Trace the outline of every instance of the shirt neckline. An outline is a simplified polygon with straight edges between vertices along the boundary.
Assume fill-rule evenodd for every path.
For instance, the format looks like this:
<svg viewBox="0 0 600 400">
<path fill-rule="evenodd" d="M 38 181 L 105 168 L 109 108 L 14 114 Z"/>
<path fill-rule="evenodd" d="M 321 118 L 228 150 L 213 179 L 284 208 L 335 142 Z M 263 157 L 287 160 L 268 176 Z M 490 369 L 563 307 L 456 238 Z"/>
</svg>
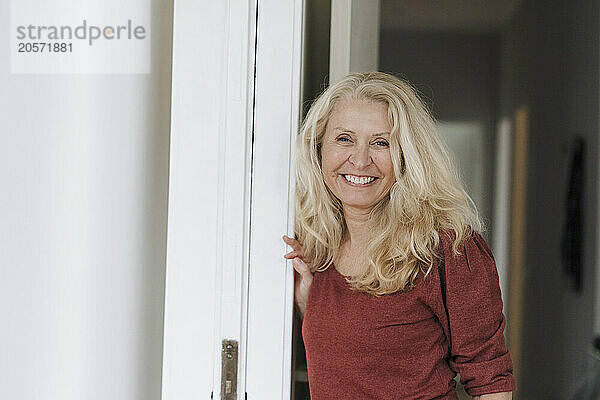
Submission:
<svg viewBox="0 0 600 400">
<path fill-rule="evenodd" d="M 341 273 L 336 269 L 334 264 L 332 264 L 329 269 L 333 269 L 332 273 L 343 280 L 347 283 L 347 279 L 352 278 Z"/>
</svg>

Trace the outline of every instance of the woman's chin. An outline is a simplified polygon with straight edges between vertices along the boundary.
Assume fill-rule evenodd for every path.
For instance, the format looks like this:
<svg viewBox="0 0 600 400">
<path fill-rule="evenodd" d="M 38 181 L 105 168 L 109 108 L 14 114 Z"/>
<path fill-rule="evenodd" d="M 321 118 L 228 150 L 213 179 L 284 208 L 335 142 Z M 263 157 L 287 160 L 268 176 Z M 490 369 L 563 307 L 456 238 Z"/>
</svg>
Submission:
<svg viewBox="0 0 600 400">
<path fill-rule="evenodd" d="M 341 200 L 344 210 L 352 210 L 364 212 L 370 212 L 377 203 L 378 202 L 368 201 L 360 201 L 354 200 L 344 201 L 343 199 Z"/>
</svg>

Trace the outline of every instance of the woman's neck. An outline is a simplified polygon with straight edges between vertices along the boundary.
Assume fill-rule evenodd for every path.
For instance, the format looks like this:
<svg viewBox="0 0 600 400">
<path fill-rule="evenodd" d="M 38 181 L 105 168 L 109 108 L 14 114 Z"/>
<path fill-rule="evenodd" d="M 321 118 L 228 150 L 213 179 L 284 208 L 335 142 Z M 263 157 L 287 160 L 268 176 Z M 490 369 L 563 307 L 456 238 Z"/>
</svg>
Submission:
<svg viewBox="0 0 600 400">
<path fill-rule="evenodd" d="M 368 224 L 370 210 L 352 209 L 344 207 L 344 216 L 347 229 L 338 253 L 334 261 L 335 267 L 342 275 L 349 276 L 360 276 L 364 272 L 365 266 L 363 256 L 369 240 L 370 229 Z"/>
<path fill-rule="evenodd" d="M 370 209 L 357 209 L 348 207 L 344 207 L 344 216 L 347 228 L 347 236 L 344 240 L 351 249 L 363 249 L 368 242 L 370 231 L 370 229 L 368 221 L 370 217 Z"/>
</svg>

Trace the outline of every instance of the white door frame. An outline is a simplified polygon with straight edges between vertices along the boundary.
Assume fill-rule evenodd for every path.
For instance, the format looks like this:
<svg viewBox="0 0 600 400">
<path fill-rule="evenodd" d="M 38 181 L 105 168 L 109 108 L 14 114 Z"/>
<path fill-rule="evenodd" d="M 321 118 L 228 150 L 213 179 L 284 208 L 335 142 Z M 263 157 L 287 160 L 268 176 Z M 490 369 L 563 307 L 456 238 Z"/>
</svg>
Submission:
<svg viewBox="0 0 600 400">
<path fill-rule="evenodd" d="M 239 342 L 237 398 L 278 400 L 289 396 L 291 369 L 291 333 L 293 306 L 293 271 L 283 258 L 285 248 L 280 235 L 293 233 L 291 157 L 300 115 L 301 32 L 303 1 L 249 0 L 205 1 L 175 0 L 174 11 L 171 139 L 162 397 L 167 400 L 220 398 L 221 374 L 221 340 L 231 339 Z"/>
<path fill-rule="evenodd" d="M 511 215 L 510 204 L 511 195 L 512 157 L 512 140 L 513 140 L 511 119 L 508 117 L 503 117 L 497 125 L 496 130 L 496 157 L 494 185 L 495 186 L 494 197 L 494 220 L 492 236 L 493 240 L 492 246 L 498 271 L 503 303 L 503 310 L 506 316 L 508 314 L 509 286 L 510 238 L 510 219 Z"/>
<path fill-rule="evenodd" d="M 294 145 L 301 116 L 300 91 L 301 85 L 303 0 L 286 1 L 270 0 L 259 2 L 255 94 L 251 234 L 249 279 L 247 385 L 248 399 L 281 399 L 290 398 L 291 394 L 293 291 L 293 267 L 282 257 L 287 248 L 280 237 L 284 234 L 293 236 L 293 201 L 294 185 L 291 167 Z"/>
<path fill-rule="evenodd" d="M 330 84 L 336 83 L 350 72 L 378 71 L 379 63 L 380 7 L 380 0 L 331 0 L 330 62 L 330 75 L 329 80 Z"/>
</svg>

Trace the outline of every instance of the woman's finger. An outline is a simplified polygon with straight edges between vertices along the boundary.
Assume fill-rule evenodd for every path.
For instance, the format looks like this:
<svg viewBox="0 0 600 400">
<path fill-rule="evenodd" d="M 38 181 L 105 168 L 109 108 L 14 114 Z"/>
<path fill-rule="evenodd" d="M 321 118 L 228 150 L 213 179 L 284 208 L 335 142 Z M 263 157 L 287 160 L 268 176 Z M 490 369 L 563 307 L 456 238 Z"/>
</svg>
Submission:
<svg viewBox="0 0 600 400">
<path fill-rule="evenodd" d="M 308 265 L 303 261 L 299 258 L 294 258 L 292 261 L 295 270 L 304 278 L 309 278 L 313 275 Z"/>
<path fill-rule="evenodd" d="M 296 239 L 283 235 L 283 239 L 285 243 L 289 245 L 294 250 L 283 256 L 287 259 L 292 259 L 297 257 L 301 259 L 305 263 L 309 264 L 313 261 L 305 257 L 302 247 Z"/>
<path fill-rule="evenodd" d="M 293 251 L 284 255 L 284 258 L 291 259 L 303 256 L 297 251 Z"/>
<path fill-rule="evenodd" d="M 284 242 L 294 249 L 294 250 L 299 251 L 301 250 L 301 246 L 299 242 L 295 239 L 289 237 L 285 235 L 283 237 Z"/>
<path fill-rule="evenodd" d="M 289 259 L 299 258 L 300 259 L 307 264 L 311 264 L 311 260 L 307 259 L 303 254 L 302 252 L 297 251 L 293 251 L 284 255 L 284 258 Z"/>
</svg>

